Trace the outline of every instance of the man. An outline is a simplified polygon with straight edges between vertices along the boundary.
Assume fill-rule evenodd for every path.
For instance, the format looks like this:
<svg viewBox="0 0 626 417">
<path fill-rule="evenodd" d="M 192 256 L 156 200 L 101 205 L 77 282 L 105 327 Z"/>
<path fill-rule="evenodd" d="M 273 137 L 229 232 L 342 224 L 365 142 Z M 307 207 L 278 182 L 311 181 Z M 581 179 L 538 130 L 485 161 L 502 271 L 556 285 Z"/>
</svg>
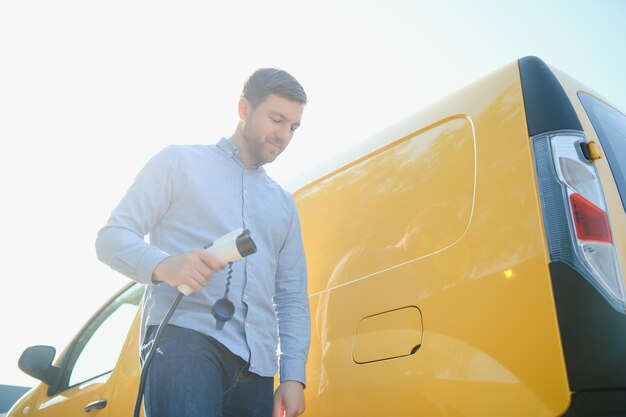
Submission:
<svg viewBox="0 0 626 417">
<path fill-rule="evenodd" d="M 287 147 L 300 123 L 307 97 L 297 80 L 281 69 L 259 69 L 245 83 L 238 105 L 239 122 L 233 135 L 211 146 L 169 146 L 153 157 L 141 171 L 98 235 L 96 246 L 99 259 L 130 278 L 148 285 L 142 312 L 142 359 L 151 347 L 155 330 L 176 297 L 178 285 L 185 285 L 195 292 L 183 298 L 165 329 L 148 373 L 144 403 L 148 417 L 182 416 L 267 417 L 297 416 L 304 411 L 305 366 L 310 338 L 310 323 L 306 271 L 298 214 L 292 197 L 266 175 L 263 165 L 271 162 Z M 228 273 L 216 257 L 201 249 L 226 233 L 239 228 L 248 228 L 257 247 L 256 253 L 233 265 Z M 234 316 L 219 330 L 210 308 L 225 295 L 226 287 L 229 300 L 235 305 Z M 274 394 L 273 376 L 277 370 L 277 350 L 280 364 L 280 384 Z"/>
</svg>

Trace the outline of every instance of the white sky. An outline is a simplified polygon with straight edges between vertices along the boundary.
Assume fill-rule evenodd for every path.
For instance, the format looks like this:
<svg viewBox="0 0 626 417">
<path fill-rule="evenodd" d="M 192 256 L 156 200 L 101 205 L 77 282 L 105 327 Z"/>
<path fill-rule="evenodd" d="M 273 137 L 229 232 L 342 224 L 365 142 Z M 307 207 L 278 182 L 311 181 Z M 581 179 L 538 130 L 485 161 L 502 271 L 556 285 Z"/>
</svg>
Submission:
<svg viewBox="0 0 626 417">
<path fill-rule="evenodd" d="M 194 1 L 120 0 L 0 0 L 0 191 L 0 247 L 3 283 L 0 293 L 0 384 L 31 386 L 37 382 L 19 371 L 16 364 L 22 349 L 33 344 L 50 344 L 60 351 L 101 304 L 128 281 L 95 260 L 94 236 L 145 161 L 161 148 L 172 143 L 212 143 L 233 132 L 236 122 L 236 104 L 243 80 L 256 68 L 270 66 L 286 69 L 302 82 L 310 98 L 301 126 L 288 150 L 268 170 L 281 182 L 406 115 L 523 56 L 535 55 L 589 85 L 622 110 L 626 110 L 626 55 L 623 44 L 626 37 L 626 1 L 620 0 L 503 1 L 333 0 Z"/>
</svg>

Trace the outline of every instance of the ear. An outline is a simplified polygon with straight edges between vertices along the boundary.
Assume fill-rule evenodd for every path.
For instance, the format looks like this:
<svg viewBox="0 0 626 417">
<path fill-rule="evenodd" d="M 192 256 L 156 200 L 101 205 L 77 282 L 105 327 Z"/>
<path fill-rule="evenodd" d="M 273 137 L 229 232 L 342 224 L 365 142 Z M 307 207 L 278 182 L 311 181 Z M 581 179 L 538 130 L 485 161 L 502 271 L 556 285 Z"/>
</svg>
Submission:
<svg viewBox="0 0 626 417">
<path fill-rule="evenodd" d="M 246 121 L 248 117 L 250 109 L 250 103 L 244 98 L 240 98 L 239 102 L 238 103 L 238 111 L 239 119 L 242 121 Z"/>
</svg>

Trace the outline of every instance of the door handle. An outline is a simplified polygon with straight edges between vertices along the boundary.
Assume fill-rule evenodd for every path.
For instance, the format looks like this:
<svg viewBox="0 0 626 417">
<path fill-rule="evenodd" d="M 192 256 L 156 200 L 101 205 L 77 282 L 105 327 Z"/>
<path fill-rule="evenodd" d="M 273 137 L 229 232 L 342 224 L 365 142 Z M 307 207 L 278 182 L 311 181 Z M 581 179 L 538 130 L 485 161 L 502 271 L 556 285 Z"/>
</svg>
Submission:
<svg viewBox="0 0 626 417">
<path fill-rule="evenodd" d="M 107 400 L 100 400 L 92 402 L 84 407 L 85 412 L 89 412 L 95 409 L 101 409 L 105 408 L 107 404 Z"/>
</svg>

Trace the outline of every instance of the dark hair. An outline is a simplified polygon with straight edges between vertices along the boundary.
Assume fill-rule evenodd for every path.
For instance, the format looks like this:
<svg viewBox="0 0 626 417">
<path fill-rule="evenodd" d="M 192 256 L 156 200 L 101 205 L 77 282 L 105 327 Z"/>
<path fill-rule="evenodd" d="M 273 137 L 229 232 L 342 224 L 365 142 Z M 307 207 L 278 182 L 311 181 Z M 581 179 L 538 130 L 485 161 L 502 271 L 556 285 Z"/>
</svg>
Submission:
<svg viewBox="0 0 626 417">
<path fill-rule="evenodd" d="M 303 104 L 307 104 L 307 96 L 302 86 L 295 78 L 288 73 L 282 70 L 271 68 L 263 68 L 255 71 L 245 82 L 241 96 L 247 100 L 254 108 L 258 105 L 271 94 L 275 94 L 296 102 Z"/>
</svg>

